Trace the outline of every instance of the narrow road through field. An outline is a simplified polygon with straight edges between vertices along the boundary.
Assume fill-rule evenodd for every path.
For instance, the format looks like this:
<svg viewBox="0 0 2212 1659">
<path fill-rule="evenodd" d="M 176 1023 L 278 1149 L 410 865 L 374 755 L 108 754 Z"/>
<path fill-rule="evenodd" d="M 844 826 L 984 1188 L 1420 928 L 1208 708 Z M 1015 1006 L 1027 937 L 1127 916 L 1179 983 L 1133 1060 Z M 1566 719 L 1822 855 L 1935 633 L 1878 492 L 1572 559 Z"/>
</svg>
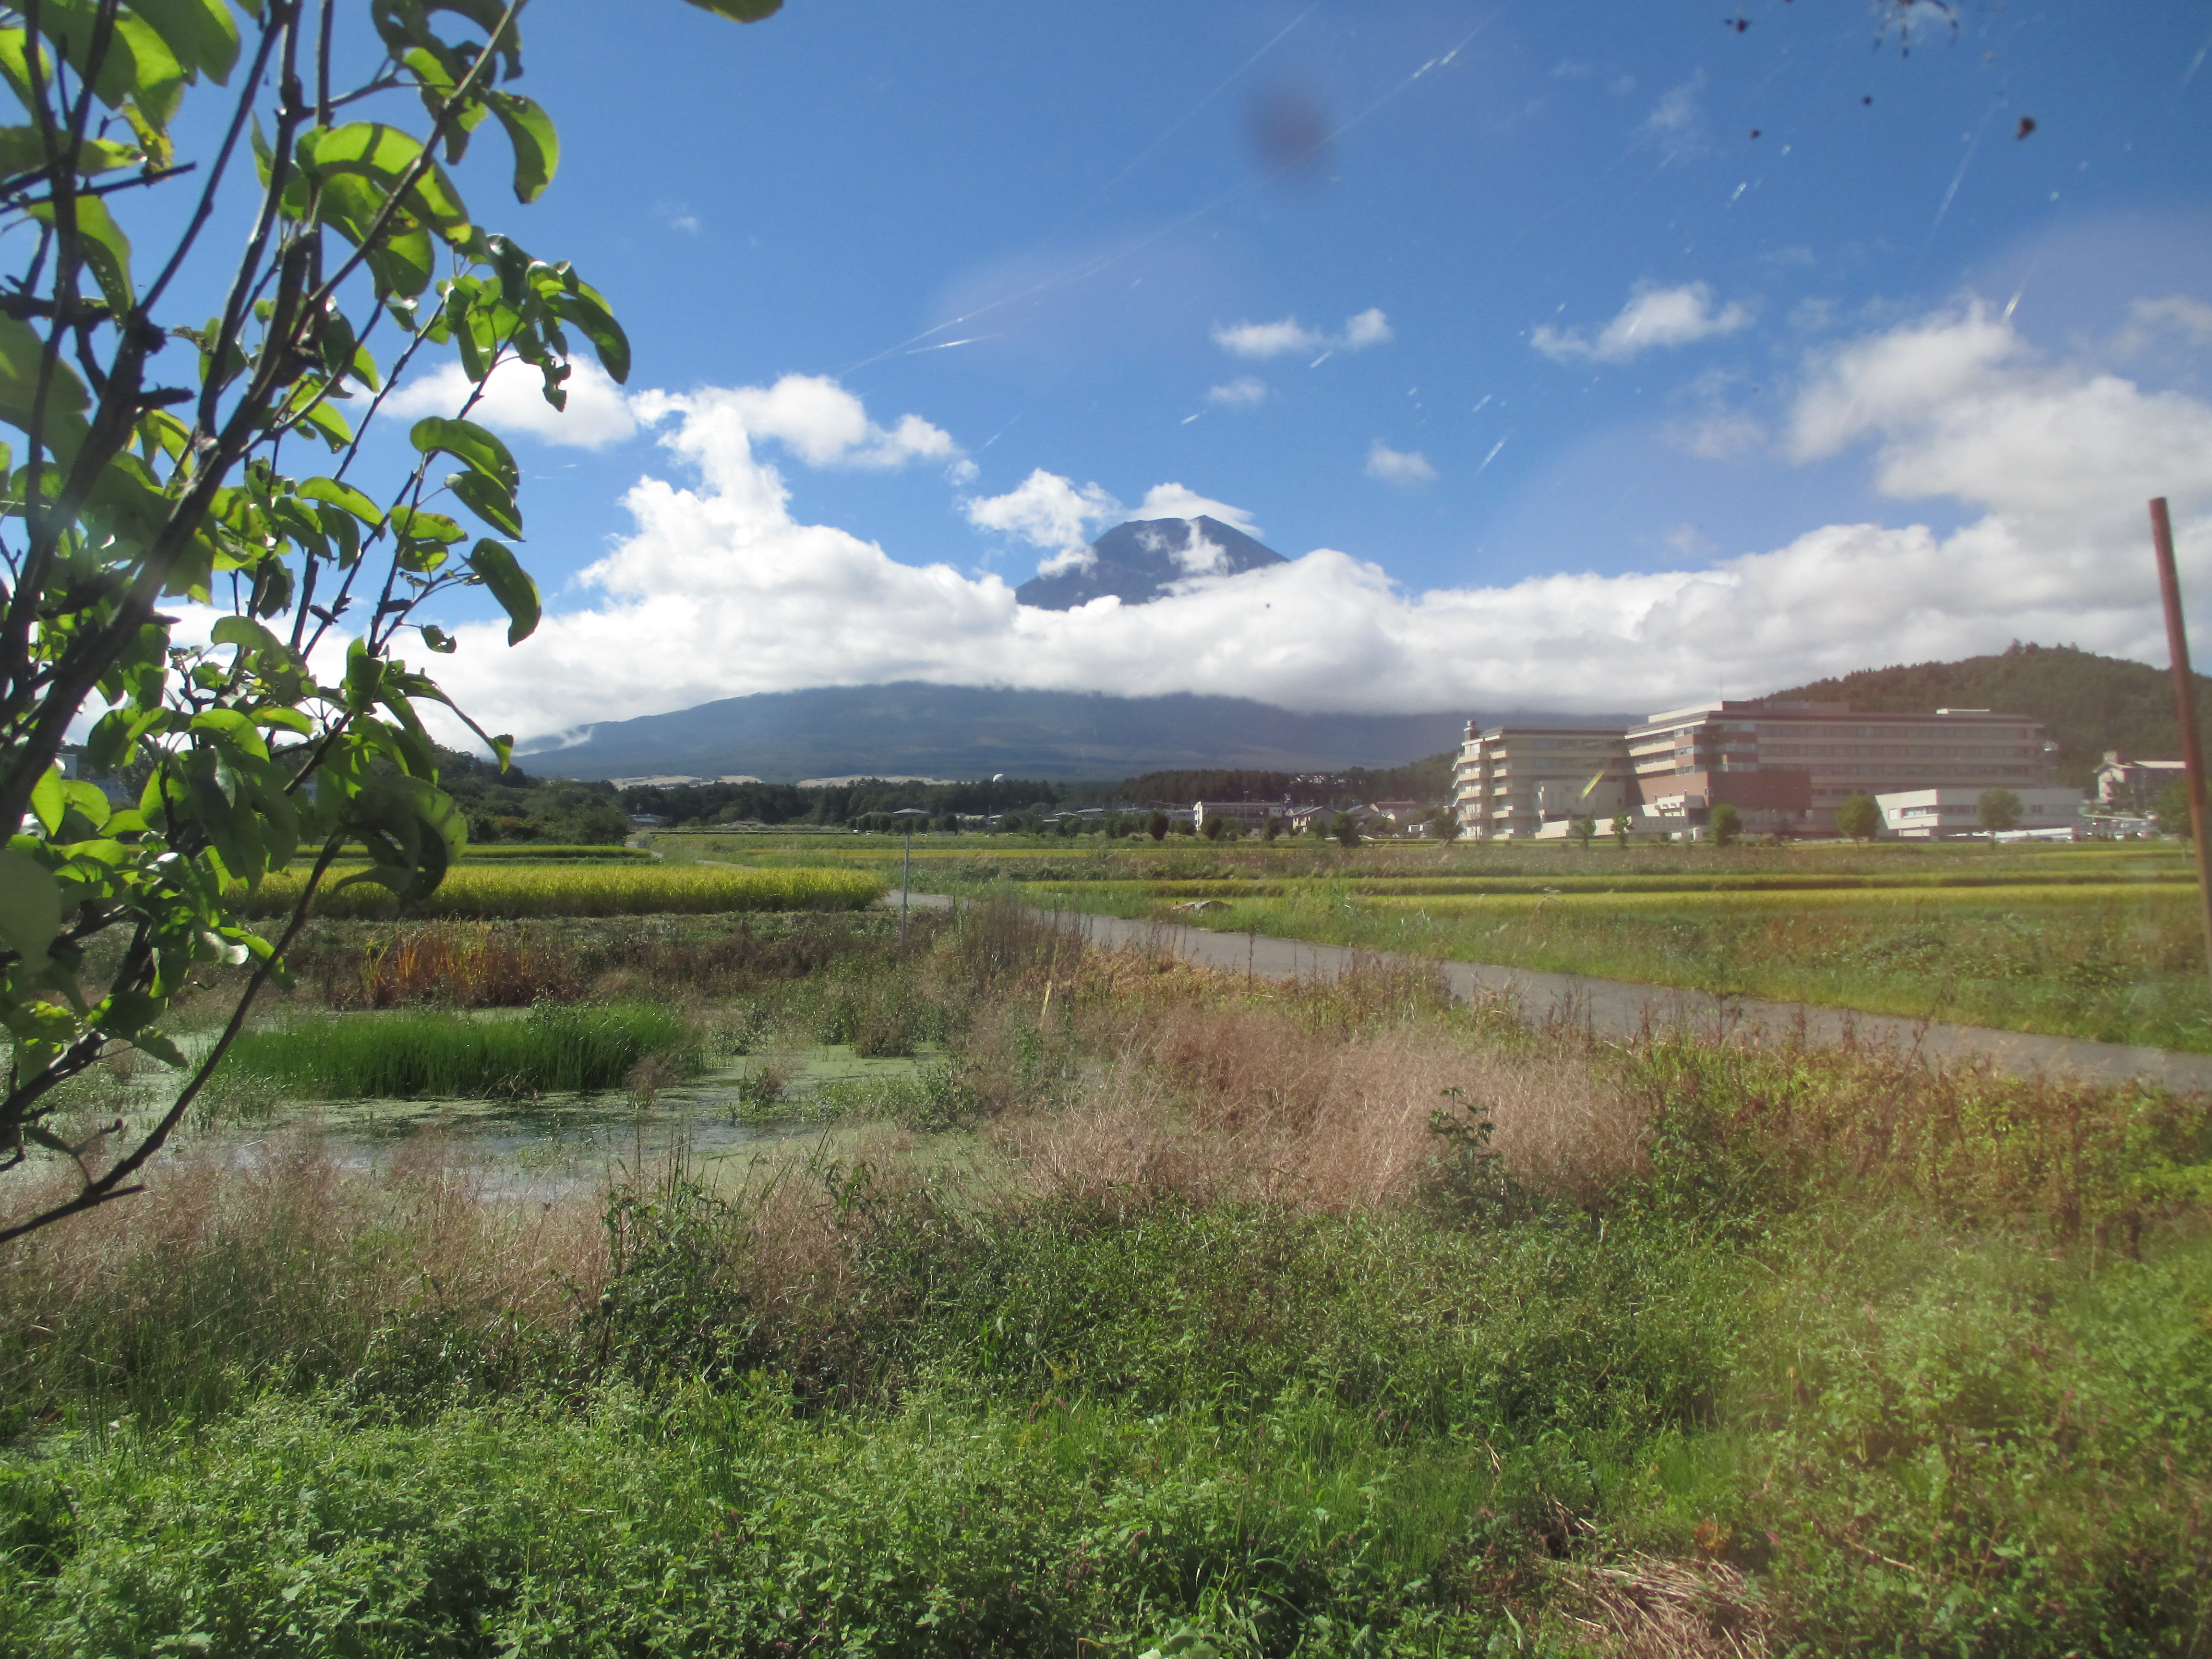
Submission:
<svg viewBox="0 0 2212 1659">
<path fill-rule="evenodd" d="M 1824 1006 L 1769 1002 L 1632 982 L 1464 962 L 1437 962 L 1457 998 L 1507 997 L 1534 1020 L 1565 1019 L 1604 1036 L 1629 1036 L 1648 1029 L 1680 1029 L 1738 1040 L 1892 1048 L 1945 1062 L 1984 1060 L 2009 1075 L 2071 1076 L 2082 1081 L 2108 1083 L 2138 1078 L 2179 1090 L 2212 1090 L 2212 1055 L 1917 1020 Z M 1271 979 L 1331 978 L 1358 959 L 1412 962 L 1414 958 L 1261 935 L 1224 933 L 1168 923 L 1066 913 L 1102 946 L 1138 945 L 1168 952 L 1195 964 Z M 908 896 L 915 908 L 951 907 L 947 896 L 915 892 Z M 884 902 L 896 908 L 902 896 L 894 889 Z"/>
</svg>

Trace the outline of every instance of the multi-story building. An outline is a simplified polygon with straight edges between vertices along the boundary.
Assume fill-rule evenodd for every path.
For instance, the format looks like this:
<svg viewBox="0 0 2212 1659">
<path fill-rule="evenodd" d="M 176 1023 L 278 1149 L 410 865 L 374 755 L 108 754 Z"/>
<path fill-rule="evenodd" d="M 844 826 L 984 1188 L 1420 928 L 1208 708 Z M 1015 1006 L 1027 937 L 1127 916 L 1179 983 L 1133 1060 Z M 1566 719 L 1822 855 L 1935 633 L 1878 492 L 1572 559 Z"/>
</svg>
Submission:
<svg viewBox="0 0 2212 1659">
<path fill-rule="evenodd" d="M 2106 751 L 2094 777 L 2100 805 L 2110 811 L 2149 811 L 2160 793 L 2174 782 L 2185 781 L 2185 763 L 2182 760 L 2133 760 L 2119 751 Z"/>
<path fill-rule="evenodd" d="M 1470 721 L 1455 770 L 1455 804 L 1470 832 L 1481 836 L 1532 837 L 1547 823 L 1630 811 L 1643 829 L 1694 828 L 1722 802 L 1734 805 L 1747 831 L 1831 833 L 1836 808 L 1850 797 L 1921 789 L 2031 789 L 2045 782 L 2051 749 L 2039 723 L 2023 716 L 1978 709 L 1942 709 L 1923 714 L 1865 714 L 1841 703 L 1719 702 L 1661 713 L 1631 729 L 1499 726 L 1481 732 Z"/>
<path fill-rule="evenodd" d="M 1470 720 L 1455 769 L 1455 804 L 1466 833 L 1483 838 L 1533 838 L 1545 823 L 1588 816 L 1604 821 L 1636 805 L 1635 782 L 1620 728 L 1500 726 L 1481 731 Z"/>
<path fill-rule="evenodd" d="M 1983 709 L 1943 708 L 1929 714 L 1856 713 L 1846 703 L 1721 702 L 1656 714 L 1625 735 L 1642 799 L 1655 806 L 1668 798 L 1701 796 L 1707 807 L 1723 800 L 1736 803 L 1748 828 L 1832 831 L 1836 808 L 1850 797 L 1930 788 L 2033 788 L 2045 781 L 2051 750 L 2040 723 L 2024 716 Z"/>
</svg>

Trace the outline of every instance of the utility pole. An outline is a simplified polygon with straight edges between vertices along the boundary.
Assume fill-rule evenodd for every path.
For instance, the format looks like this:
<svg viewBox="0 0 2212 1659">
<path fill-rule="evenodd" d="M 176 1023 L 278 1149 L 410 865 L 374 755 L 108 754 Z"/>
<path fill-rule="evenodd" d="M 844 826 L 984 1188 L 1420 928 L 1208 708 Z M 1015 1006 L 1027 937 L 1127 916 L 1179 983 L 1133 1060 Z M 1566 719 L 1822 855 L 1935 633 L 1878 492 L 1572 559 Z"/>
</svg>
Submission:
<svg viewBox="0 0 2212 1659">
<path fill-rule="evenodd" d="M 2204 916 L 2208 955 L 2208 973 L 2212 973 L 2212 848 L 2207 848 L 2207 795 L 2185 623 L 2167 501 L 2160 496 L 2149 502 L 2154 550 L 2169 644 L 2170 667 L 2175 690 L 2177 718 L 2182 745 L 2193 843 Z"/>
</svg>

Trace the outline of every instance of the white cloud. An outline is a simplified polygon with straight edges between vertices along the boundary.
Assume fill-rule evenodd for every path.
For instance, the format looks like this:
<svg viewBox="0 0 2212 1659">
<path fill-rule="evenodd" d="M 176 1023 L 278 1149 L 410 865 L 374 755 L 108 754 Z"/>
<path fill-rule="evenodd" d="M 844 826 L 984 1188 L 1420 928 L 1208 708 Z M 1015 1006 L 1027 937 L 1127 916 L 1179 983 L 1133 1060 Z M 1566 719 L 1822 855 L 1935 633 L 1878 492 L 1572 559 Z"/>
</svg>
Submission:
<svg viewBox="0 0 2212 1659">
<path fill-rule="evenodd" d="M 1385 313 L 1378 307 L 1372 307 L 1348 318 L 1340 343 L 1343 349 L 1355 350 L 1393 341 L 1395 335 Z"/>
<path fill-rule="evenodd" d="M 2212 307 L 2177 294 L 2155 300 L 2138 300 L 2131 306 L 2129 322 L 2114 344 L 2123 356 L 2133 356 L 2160 338 L 2177 338 L 2192 347 L 2212 346 Z"/>
<path fill-rule="evenodd" d="M 1535 349 L 1557 361 L 1581 358 L 1606 362 L 1626 362 L 1647 349 L 1680 345 L 1738 331 L 1751 322 L 1751 313 L 1741 303 L 1732 301 L 1716 313 L 1711 286 L 1701 282 L 1669 289 L 1639 283 L 1620 313 L 1592 340 L 1580 330 L 1558 331 L 1547 325 L 1536 327 L 1531 337 Z"/>
<path fill-rule="evenodd" d="M 542 397 L 543 377 L 536 368 L 511 359 L 494 372 L 471 418 L 504 434 L 524 434 L 550 443 L 594 449 L 633 437 L 638 423 L 629 398 L 592 358 L 572 358 L 565 412 L 554 410 Z M 458 363 L 448 362 L 428 373 L 412 376 L 392 392 L 384 404 L 384 413 L 404 417 L 459 414 L 472 387 Z"/>
<path fill-rule="evenodd" d="M 1120 503 L 1094 482 L 1078 489 L 1071 479 L 1038 469 L 1013 490 L 995 497 L 969 498 L 962 503 L 968 521 L 980 528 L 1017 537 L 1054 555 L 1039 567 L 1039 574 L 1055 574 L 1070 568 L 1086 568 L 1096 560 L 1086 545 L 1091 527 L 1122 515 Z"/>
<path fill-rule="evenodd" d="M 1255 376 L 1243 375 L 1227 383 L 1210 387 L 1207 396 L 1209 403 L 1217 406 L 1236 408 L 1255 407 L 1267 400 L 1269 390 L 1266 383 Z"/>
<path fill-rule="evenodd" d="M 1663 439 L 1696 458 L 1711 460 L 1732 459 L 1757 449 L 1765 442 L 1768 434 L 1759 421 L 1738 410 L 1714 410 L 1693 419 L 1668 422 L 1661 428 Z"/>
<path fill-rule="evenodd" d="M 1267 323 L 1241 322 L 1232 325 L 1217 325 L 1211 333 L 1215 343 L 1234 356 L 1259 361 L 1286 354 L 1357 350 L 1391 341 L 1395 336 L 1383 311 L 1372 307 L 1347 318 L 1342 333 L 1336 335 L 1300 325 L 1294 316 Z"/>
<path fill-rule="evenodd" d="M 869 422 L 861 400 L 828 377 L 787 374 L 769 387 L 710 388 L 692 393 L 642 392 L 632 401 L 641 417 L 656 422 L 672 413 L 707 416 L 718 430 L 779 441 L 809 465 L 888 470 L 920 459 L 954 460 L 959 450 L 949 434 L 914 414 L 905 415 L 888 431 Z"/>
<path fill-rule="evenodd" d="M 1391 448 L 1377 439 L 1370 447 L 1364 468 L 1367 477 L 1402 487 L 1413 487 L 1436 482 L 1439 474 L 1420 452 L 1401 452 Z"/>
<path fill-rule="evenodd" d="M 1619 575 L 1565 572 L 1503 585 L 1406 592 L 1376 566 L 1330 549 L 1231 579 L 1198 574 L 1171 597 L 1135 607 L 1105 599 L 1071 613 L 1023 609 L 1001 579 L 907 565 L 840 529 L 795 521 L 776 471 L 753 454 L 720 400 L 697 398 L 664 440 L 696 481 L 641 480 L 627 498 L 636 532 L 588 574 L 598 603 L 546 618 L 537 636 L 509 653 L 491 624 L 461 628 L 461 653 L 435 669 L 489 728 L 538 734 L 755 691 L 905 679 L 1071 690 L 1187 690 L 1250 696 L 1301 708 L 1479 710 L 1540 702 L 1564 709 L 1659 709 L 1707 693 L 1717 676 L 1747 693 L 1872 665 L 1948 658 L 2035 639 L 2162 662 L 2163 638 L 2142 502 L 2151 493 L 2175 499 L 2185 592 L 2212 601 L 2212 404 L 2177 392 L 2151 393 L 2094 365 L 2050 362 L 1982 307 L 1968 307 L 1856 341 L 1814 361 L 1790 416 L 1784 454 L 1813 459 L 1867 446 L 1876 484 L 1895 499 L 1947 498 L 1979 511 L 1949 535 L 1915 523 L 1825 525 L 1775 548 L 1704 562 L 1704 544 L 1680 538 L 1684 567 Z M 1095 523 L 1103 498 L 1045 474 L 1032 495 Z"/>
<path fill-rule="evenodd" d="M 1152 486 L 1135 511 L 1121 516 L 1141 520 L 1170 518 L 1192 519 L 1206 515 L 1258 538 L 1264 533 L 1247 510 L 1199 495 L 1176 482 Z"/>
<path fill-rule="evenodd" d="M 1707 147 L 1706 132 L 1699 101 L 1706 82 L 1703 70 L 1697 71 L 1691 78 L 1667 90 L 1654 106 L 1641 129 L 1644 137 L 1658 145 L 1669 162 L 1686 159 L 1702 153 Z"/>
</svg>

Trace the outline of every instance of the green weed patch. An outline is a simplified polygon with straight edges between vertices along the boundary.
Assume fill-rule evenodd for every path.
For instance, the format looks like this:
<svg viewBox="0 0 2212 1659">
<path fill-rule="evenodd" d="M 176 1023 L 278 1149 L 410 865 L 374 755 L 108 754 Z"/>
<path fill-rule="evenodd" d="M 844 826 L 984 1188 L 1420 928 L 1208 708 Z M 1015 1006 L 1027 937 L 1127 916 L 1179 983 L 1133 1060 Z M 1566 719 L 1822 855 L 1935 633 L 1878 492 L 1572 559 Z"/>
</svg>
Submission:
<svg viewBox="0 0 2212 1659">
<path fill-rule="evenodd" d="M 241 1033 L 224 1060 L 225 1068 L 260 1078 L 293 1098 L 328 1100 L 524 1096 L 617 1088 L 649 1054 L 681 1072 L 696 1067 L 685 1022 L 671 1010 L 652 1006 L 565 1006 L 544 1004 L 518 1018 L 477 1018 L 449 1014 L 393 1014 L 303 1021 L 280 1029 Z"/>
</svg>

